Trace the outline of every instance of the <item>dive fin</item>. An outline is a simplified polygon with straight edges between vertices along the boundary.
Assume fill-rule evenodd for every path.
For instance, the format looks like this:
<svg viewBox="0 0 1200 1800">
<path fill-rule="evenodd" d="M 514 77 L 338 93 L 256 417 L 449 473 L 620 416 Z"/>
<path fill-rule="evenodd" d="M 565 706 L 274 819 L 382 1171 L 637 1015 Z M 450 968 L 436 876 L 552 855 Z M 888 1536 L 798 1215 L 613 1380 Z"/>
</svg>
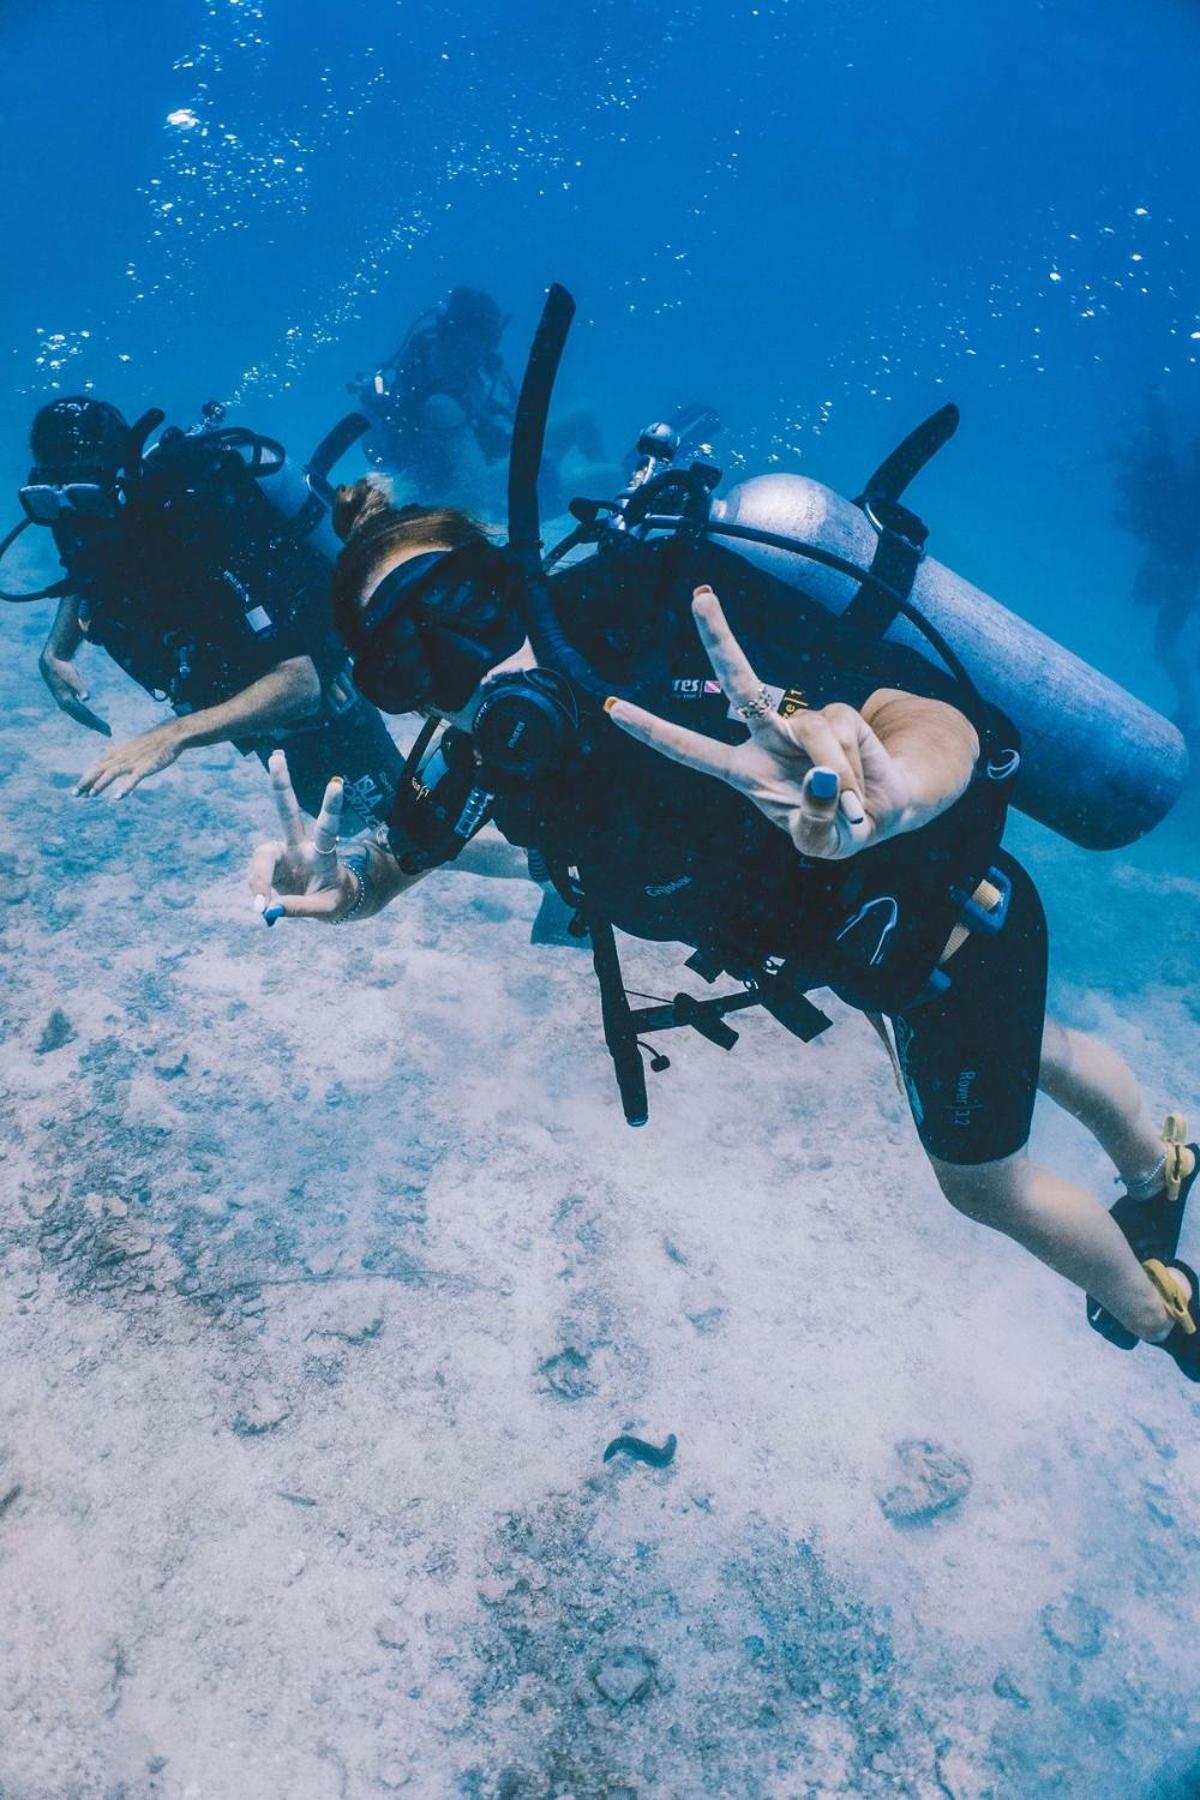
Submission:
<svg viewBox="0 0 1200 1800">
<path fill-rule="evenodd" d="M 870 477 L 855 504 L 861 506 L 864 500 L 874 498 L 898 500 L 915 477 L 956 431 L 960 420 L 960 411 L 954 403 L 948 403 L 915 428 L 885 459 Z"/>
<path fill-rule="evenodd" d="M 1161 1138 L 1165 1149 L 1163 1187 L 1149 1199 L 1137 1199 L 1125 1193 L 1109 1211 L 1140 1261 L 1151 1259 L 1168 1264 L 1172 1262 L 1180 1239 L 1186 1206 L 1200 1170 L 1200 1145 L 1186 1143 L 1186 1127 L 1180 1114 L 1168 1114 Z M 1085 1305 L 1089 1326 L 1117 1347 L 1128 1351 L 1140 1341 L 1089 1294 Z M 1190 1152 L 1191 1166 L 1187 1167 L 1183 1152 Z"/>
</svg>

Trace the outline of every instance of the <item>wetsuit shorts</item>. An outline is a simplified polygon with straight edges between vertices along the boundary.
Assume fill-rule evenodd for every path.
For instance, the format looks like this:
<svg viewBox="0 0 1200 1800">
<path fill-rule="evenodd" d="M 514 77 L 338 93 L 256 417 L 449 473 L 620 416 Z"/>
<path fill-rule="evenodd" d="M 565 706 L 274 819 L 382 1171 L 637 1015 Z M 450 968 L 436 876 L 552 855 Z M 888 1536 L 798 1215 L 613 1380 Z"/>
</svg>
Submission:
<svg viewBox="0 0 1200 1800">
<path fill-rule="evenodd" d="M 997 934 L 974 933 L 944 967 L 952 982 L 946 993 L 913 1006 L 892 1021 L 910 1104 L 922 1144 L 930 1155 L 951 1164 L 974 1165 L 1001 1159 L 1020 1151 L 1028 1140 L 1039 1077 L 1047 975 L 1047 931 L 1042 903 L 1030 876 L 1013 858 L 1001 851 L 996 862 L 1013 884 L 1006 923 Z"/>
</svg>

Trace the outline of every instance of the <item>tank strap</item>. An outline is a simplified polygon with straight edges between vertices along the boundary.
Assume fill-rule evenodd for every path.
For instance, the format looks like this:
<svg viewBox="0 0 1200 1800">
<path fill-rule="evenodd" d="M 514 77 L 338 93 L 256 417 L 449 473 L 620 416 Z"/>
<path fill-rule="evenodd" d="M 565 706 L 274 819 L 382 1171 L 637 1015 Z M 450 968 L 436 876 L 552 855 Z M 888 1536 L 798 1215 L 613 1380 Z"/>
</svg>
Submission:
<svg viewBox="0 0 1200 1800">
<path fill-rule="evenodd" d="M 930 531 L 921 519 L 897 502 L 868 492 L 858 504 L 877 533 L 877 543 L 868 574 L 875 579 L 861 583 L 842 617 L 850 629 L 871 637 L 882 638 L 900 614 L 903 601 L 909 600 Z M 892 591 L 885 594 L 879 583 Z"/>
</svg>

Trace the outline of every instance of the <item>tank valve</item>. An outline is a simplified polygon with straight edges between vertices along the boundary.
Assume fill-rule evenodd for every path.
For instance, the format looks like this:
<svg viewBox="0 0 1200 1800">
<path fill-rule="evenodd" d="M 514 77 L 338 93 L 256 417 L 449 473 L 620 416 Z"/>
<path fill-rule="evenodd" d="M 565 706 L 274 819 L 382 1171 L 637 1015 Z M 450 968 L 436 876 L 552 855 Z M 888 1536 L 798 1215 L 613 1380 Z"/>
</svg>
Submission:
<svg viewBox="0 0 1200 1800">
<path fill-rule="evenodd" d="M 669 463 L 673 458 L 679 446 L 678 436 L 671 426 L 662 422 L 649 424 L 638 437 L 636 449 L 639 457 L 650 458 L 658 462 Z"/>
</svg>

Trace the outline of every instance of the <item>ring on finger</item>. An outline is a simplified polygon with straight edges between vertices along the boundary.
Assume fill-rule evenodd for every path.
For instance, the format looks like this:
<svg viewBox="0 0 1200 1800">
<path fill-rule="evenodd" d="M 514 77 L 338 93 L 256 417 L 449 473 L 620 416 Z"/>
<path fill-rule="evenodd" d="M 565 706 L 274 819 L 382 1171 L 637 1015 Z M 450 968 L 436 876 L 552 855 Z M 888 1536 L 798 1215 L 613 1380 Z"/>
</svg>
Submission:
<svg viewBox="0 0 1200 1800">
<path fill-rule="evenodd" d="M 766 686 L 762 685 L 755 696 L 748 701 L 736 704 L 735 710 L 746 722 L 754 722 L 775 713 L 777 709 L 774 697 Z"/>
<path fill-rule="evenodd" d="M 314 848 L 318 854 L 327 855 L 335 853 L 339 839 L 338 834 L 329 832 L 326 828 L 318 827 L 314 832 L 313 842 Z"/>
</svg>

